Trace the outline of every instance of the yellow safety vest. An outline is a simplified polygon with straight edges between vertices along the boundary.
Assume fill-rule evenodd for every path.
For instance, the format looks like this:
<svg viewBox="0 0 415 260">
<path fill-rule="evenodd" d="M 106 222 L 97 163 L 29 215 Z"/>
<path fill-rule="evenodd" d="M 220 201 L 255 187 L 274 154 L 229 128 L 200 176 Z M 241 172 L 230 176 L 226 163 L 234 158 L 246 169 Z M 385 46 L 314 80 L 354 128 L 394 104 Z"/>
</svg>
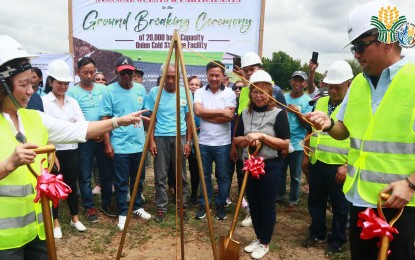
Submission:
<svg viewBox="0 0 415 260">
<path fill-rule="evenodd" d="M 415 64 L 406 64 L 395 76 L 383 97 L 376 112 L 372 114 L 370 85 L 361 73 L 354 80 L 349 92 L 349 96 L 344 119 L 344 123 L 350 134 L 351 147 L 348 158 L 348 173 L 342 190 L 347 193 L 356 181 L 357 183 L 357 190 L 360 196 L 369 203 L 376 204 L 380 192 L 392 182 L 402 180 L 415 172 L 415 133 L 413 129 L 415 114 Z M 412 198 L 408 205 L 415 206 L 415 198 Z"/>
<path fill-rule="evenodd" d="M 34 203 L 35 193 L 35 188 L 37 181 L 34 176 L 30 173 L 26 166 L 21 166 L 0 181 L 0 250 L 2 250 L 21 247 L 38 236 L 44 241 L 45 235 L 42 212 L 40 203 Z M 40 146 L 47 144 L 48 134 L 37 111 L 33 110 L 19 109 L 19 114 L 25 130 L 25 134 L 28 143 L 36 144 Z M 19 144 L 6 119 L 0 116 L 0 161 L 3 161 L 11 155 L 15 148 Z M 33 169 L 40 172 L 40 162 L 47 155 L 38 155 L 32 165 Z"/>
<path fill-rule="evenodd" d="M 315 164 L 317 160 L 318 160 L 327 164 L 345 164 L 347 161 L 347 156 L 350 146 L 350 139 L 340 140 L 336 140 L 329 135 L 328 133 L 324 132 L 317 132 L 313 127 L 313 134 L 310 140 L 310 148 L 314 151 L 310 159 L 311 163 Z M 328 113 L 329 96 L 318 99 L 316 106 L 316 110 Z M 337 120 L 336 116 L 341 105 L 338 105 L 331 115 L 334 121 L 338 121 Z"/>
</svg>

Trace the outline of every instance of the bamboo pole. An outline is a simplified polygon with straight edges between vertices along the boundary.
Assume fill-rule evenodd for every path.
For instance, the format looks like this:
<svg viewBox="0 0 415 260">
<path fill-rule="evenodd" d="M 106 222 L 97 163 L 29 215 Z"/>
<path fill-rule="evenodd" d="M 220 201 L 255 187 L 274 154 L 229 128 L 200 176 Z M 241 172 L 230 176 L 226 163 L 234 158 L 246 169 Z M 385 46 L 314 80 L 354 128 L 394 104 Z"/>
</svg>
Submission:
<svg viewBox="0 0 415 260">
<path fill-rule="evenodd" d="M 209 203 L 203 169 L 202 165 L 201 156 L 196 129 L 195 123 L 193 119 L 194 117 L 194 113 L 193 106 L 189 106 L 189 111 L 192 118 L 191 122 L 192 126 L 192 132 L 197 159 L 198 164 L 199 174 L 203 196 L 205 203 L 205 207 L 209 232 L 214 260 L 218 260 L 218 254 L 215 241 L 214 234 L 212 217 L 210 211 Z M 181 68 L 183 75 L 183 80 L 185 87 L 186 97 L 188 104 L 192 104 L 189 91 L 189 86 L 187 80 L 187 75 L 183 55 L 180 38 L 179 36 L 177 40 L 178 42 L 178 54 L 176 53 L 177 57 L 179 55 Z"/>
<path fill-rule="evenodd" d="M 150 139 L 150 133 L 153 133 L 155 126 L 156 120 L 156 116 L 161 96 L 162 91 L 163 87 L 160 87 L 157 95 L 154 108 L 150 118 L 150 122 L 149 127 L 147 132 L 148 132 L 144 146 L 136 179 L 134 186 L 133 192 L 131 196 L 128 211 L 124 228 L 122 234 L 120 243 L 117 254 L 117 259 L 119 260 L 121 257 L 122 251 L 125 241 L 125 239 L 134 203 L 137 194 L 138 186 L 141 177 L 141 173 L 145 163 L 145 158 L 148 150 Z M 166 64 L 169 64 L 173 52 L 174 42 L 174 36 L 170 45 Z M 167 69 L 168 67 L 164 65 L 162 77 L 160 81 L 160 86 L 163 86 L 165 81 Z"/>
<path fill-rule="evenodd" d="M 74 55 L 73 37 L 73 9 L 72 0 L 68 0 L 68 37 L 69 47 L 69 51 L 72 61 L 73 65 L 74 63 L 73 70 L 74 68 L 74 73 L 75 75 L 76 73 L 74 61 L 75 53 Z M 74 77 L 74 75 L 73 74 L 73 79 Z"/>
<path fill-rule="evenodd" d="M 261 3 L 261 9 L 260 22 L 259 37 L 258 50 L 258 54 L 262 59 L 263 49 L 263 40 L 264 26 L 265 10 L 266 0 L 262 0 Z"/>
</svg>

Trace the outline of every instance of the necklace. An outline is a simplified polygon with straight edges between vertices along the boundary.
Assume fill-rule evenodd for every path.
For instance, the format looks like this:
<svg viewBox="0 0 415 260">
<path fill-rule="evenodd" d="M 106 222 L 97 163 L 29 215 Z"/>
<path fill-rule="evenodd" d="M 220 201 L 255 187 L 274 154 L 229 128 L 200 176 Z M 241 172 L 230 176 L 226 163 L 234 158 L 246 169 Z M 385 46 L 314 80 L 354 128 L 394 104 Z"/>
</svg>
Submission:
<svg viewBox="0 0 415 260">
<path fill-rule="evenodd" d="M 264 119 L 266 112 L 267 111 L 264 111 L 261 119 L 260 123 L 257 128 L 256 131 L 260 131 L 258 130 L 260 129 Z M 252 133 L 253 120 L 254 110 L 251 115 L 251 120 L 250 129 L 250 133 Z"/>
</svg>

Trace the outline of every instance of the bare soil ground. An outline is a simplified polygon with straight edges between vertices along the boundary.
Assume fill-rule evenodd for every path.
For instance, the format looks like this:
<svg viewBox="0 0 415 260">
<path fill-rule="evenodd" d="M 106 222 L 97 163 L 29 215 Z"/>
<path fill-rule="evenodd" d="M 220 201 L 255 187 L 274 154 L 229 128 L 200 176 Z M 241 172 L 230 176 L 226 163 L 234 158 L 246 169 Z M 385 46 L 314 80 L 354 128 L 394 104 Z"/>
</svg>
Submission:
<svg viewBox="0 0 415 260">
<path fill-rule="evenodd" d="M 92 260 L 115 259 L 121 239 L 121 232 L 117 230 L 117 219 L 111 219 L 99 212 L 99 223 L 88 223 L 83 215 L 83 211 L 80 207 L 80 219 L 87 227 L 87 231 L 81 233 L 69 226 L 70 218 L 66 203 L 62 203 L 60 216 L 63 238 L 56 241 L 58 259 L 75 259 Z M 181 259 L 179 228 L 176 228 L 175 206 L 171 204 L 164 223 L 156 223 L 153 218 L 147 221 L 132 217 L 123 249 L 122 259 L 145 259 L 149 260 L 162 259 Z M 269 253 L 262 259 L 305 259 L 309 260 L 320 259 L 351 259 L 346 247 L 344 253 L 333 256 L 325 256 L 325 243 L 319 247 L 306 249 L 301 244 L 308 234 L 308 227 L 310 220 L 306 205 L 307 197 L 302 193 L 300 205 L 292 212 L 285 211 L 285 205 L 277 204 L 277 218 Z M 195 220 L 194 215 L 197 208 L 190 206 L 187 211 L 190 219 L 184 228 L 184 251 L 185 259 L 204 259 L 208 260 L 213 259 L 212 248 L 208 231 L 207 220 Z M 231 193 L 233 204 L 227 209 L 228 215 L 227 219 L 223 221 L 217 221 L 214 217 L 214 210 L 212 215 L 216 243 L 220 236 L 226 236 L 229 230 L 233 216 L 237 194 L 236 180 L 234 180 Z M 253 228 L 237 225 L 233 239 L 240 242 L 240 259 L 251 259 L 249 254 L 244 253 L 243 249 L 255 236 Z M 143 207 L 154 216 L 155 212 L 154 199 L 154 178 L 152 168 L 147 168 L 145 191 L 146 202 Z M 243 209 L 239 215 L 239 222 L 244 218 L 245 214 Z M 329 223 L 332 215 L 327 210 Z M 96 196 L 96 205 L 99 205 L 99 196 Z"/>
</svg>

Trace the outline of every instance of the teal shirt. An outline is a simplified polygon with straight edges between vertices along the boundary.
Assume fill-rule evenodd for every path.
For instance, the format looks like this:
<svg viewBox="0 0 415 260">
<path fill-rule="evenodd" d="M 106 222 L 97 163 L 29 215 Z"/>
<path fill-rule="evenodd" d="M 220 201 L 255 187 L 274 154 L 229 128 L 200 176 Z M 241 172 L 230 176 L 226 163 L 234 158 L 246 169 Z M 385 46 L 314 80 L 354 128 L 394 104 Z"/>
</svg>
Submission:
<svg viewBox="0 0 415 260">
<path fill-rule="evenodd" d="M 131 89 L 127 90 L 121 87 L 117 81 L 107 87 L 107 92 L 103 95 L 99 113 L 100 116 L 116 117 L 120 117 L 143 109 L 146 101 L 146 92 L 144 87 L 140 84 L 133 82 L 133 86 Z M 131 125 L 114 129 L 111 133 L 111 142 L 115 154 L 129 154 L 142 152 L 145 140 L 144 127 L 142 123 L 140 123 L 140 127 L 135 127 Z"/>
<path fill-rule="evenodd" d="M 176 136 L 176 93 L 169 93 L 163 89 L 162 92 L 156 116 L 157 120 L 155 128 L 154 136 Z M 184 87 L 180 87 L 180 127 L 181 131 L 180 135 L 185 135 L 187 128 L 185 118 L 186 115 L 189 111 Z M 146 108 L 153 112 L 156 99 L 158 93 L 159 87 L 155 87 L 150 90 L 146 102 Z"/>
<path fill-rule="evenodd" d="M 100 108 L 101 100 L 104 93 L 107 92 L 107 88 L 105 85 L 94 83 L 94 88 L 90 91 L 85 90 L 78 85 L 75 86 L 68 89 L 69 90 L 65 93 L 69 96 L 73 98 L 78 102 L 81 109 L 86 120 L 87 121 L 98 121 L 102 119 L 99 114 Z"/>
<path fill-rule="evenodd" d="M 306 128 L 300 122 L 296 115 L 288 110 L 288 119 L 290 127 L 290 141 L 293 146 L 295 151 L 302 151 L 303 149 L 300 143 L 304 138 L 306 134 Z M 304 94 L 300 97 L 296 98 L 291 98 L 290 93 L 284 94 L 286 101 L 287 105 L 292 104 L 300 108 L 301 114 L 305 114 L 312 111 L 312 107 L 308 103 L 311 99 L 309 96 Z"/>
</svg>

